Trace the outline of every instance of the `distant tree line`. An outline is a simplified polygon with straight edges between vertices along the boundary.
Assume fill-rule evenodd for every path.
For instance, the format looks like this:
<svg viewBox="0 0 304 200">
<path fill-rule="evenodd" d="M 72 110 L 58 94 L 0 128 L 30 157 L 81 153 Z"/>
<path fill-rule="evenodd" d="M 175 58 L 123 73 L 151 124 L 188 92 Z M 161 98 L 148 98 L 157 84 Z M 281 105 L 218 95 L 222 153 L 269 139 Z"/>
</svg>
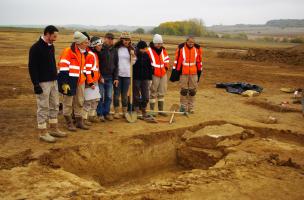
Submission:
<svg viewBox="0 0 304 200">
<path fill-rule="evenodd" d="M 165 22 L 154 28 L 151 32 L 152 34 L 156 34 L 156 33 L 164 35 L 170 35 L 183 36 L 187 35 L 198 36 L 198 37 L 203 36 L 216 37 L 216 34 L 212 32 L 207 31 L 203 22 L 201 19 L 191 19 L 187 20 L 170 22 Z"/>
<path fill-rule="evenodd" d="M 304 19 L 282 19 L 280 20 L 271 20 L 266 23 L 266 26 L 281 27 L 281 28 L 290 27 L 304 27 Z"/>
</svg>

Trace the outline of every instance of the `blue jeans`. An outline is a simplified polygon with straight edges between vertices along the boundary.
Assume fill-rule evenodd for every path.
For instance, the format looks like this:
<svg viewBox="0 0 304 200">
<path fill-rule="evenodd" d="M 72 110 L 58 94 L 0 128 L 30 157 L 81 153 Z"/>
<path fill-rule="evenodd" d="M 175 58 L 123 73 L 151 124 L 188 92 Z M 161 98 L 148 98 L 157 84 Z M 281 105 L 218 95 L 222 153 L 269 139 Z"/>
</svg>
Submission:
<svg viewBox="0 0 304 200">
<path fill-rule="evenodd" d="M 121 95 L 121 101 L 122 107 L 127 107 L 128 105 L 128 92 L 130 84 L 130 77 L 119 77 L 119 83 L 118 87 L 114 87 L 114 107 L 119 107 L 120 97 Z"/>
<path fill-rule="evenodd" d="M 112 100 L 113 84 L 113 80 L 112 76 L 108 76 L 104 75 L 103 77 L 104 79 L 104 83 L 99 83 L 100 92 L 101 98 L 98 104 L 97 111 L 97 115 L 100 116 L 105 116 L 109 114 L 110 112 L 111 104 Z"/>
</svg>

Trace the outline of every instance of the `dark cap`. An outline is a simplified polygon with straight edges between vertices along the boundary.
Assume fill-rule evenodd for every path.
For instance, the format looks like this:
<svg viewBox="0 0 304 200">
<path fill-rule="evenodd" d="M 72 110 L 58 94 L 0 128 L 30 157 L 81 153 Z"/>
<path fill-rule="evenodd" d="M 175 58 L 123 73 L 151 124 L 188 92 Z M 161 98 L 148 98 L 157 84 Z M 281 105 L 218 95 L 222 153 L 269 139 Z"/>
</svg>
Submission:
<svg viewBox="0 0 304 200">
<path fill-rule="evenodd" d="M 147 47 L 147 43 L 144 41 L 140 40 L 137 45 L 137 48 L 140 49 L 145 49 Z"/>
<path fill-rule="evenodd" d="M 107 38 L 109 38 L 114 39 L 114 35 L 112 33 L 108 32 L 109 33 L 106 33 L 104 37 Z"/>
</svg>

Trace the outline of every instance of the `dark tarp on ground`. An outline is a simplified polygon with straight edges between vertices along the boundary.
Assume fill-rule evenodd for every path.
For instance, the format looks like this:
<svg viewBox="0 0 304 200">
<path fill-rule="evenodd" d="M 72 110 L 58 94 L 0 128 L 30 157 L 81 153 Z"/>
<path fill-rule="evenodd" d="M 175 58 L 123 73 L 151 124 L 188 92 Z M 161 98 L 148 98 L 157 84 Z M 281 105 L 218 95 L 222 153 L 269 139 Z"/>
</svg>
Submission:
<svg viewBox="0 0 304 200">
<path fill-rule="evenodd" d="M 246 91 L 248 90 L 252 90 L 256 91 L 260 93 L 262 92 L 263 88 L 257 85 L 255 85 L 247 83 L 240 82 L 236 82 L 234 83 L 218 83 L 216 84 L 216 88 L 225 88 L 227 92 L 235 94 L 241 94 Z"/>
</svg>

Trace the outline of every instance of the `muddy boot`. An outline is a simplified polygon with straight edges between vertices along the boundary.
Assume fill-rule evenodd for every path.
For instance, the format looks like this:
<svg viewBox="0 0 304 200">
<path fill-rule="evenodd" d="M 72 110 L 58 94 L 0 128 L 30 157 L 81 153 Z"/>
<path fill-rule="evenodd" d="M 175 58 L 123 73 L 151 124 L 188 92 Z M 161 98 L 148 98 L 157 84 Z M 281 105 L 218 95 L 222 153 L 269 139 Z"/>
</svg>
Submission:
<svg viewBox="0 0 304 200">
<path fill-rule="evenodd" d="M 121 117 L 119 111 L 119 107 L 115 107 L 114 110 L 114 117 L 113 115 L 114 119 L 120 119 Z"/>
<path fill-rule="evenodd" d="M 50 134 L 47 129 L 39 129 L 39 139 L 45 142 L 50 143 L 54 143 L 56 142 L 56 138 L 55 138 L 52 136 Z"/>
<path fill-rule="evenodd" d="M 105 122 L 105 119 L 103 115 L 97 117 L 100 123 L 101 122 Z"/>
<path fill-rule="evenodd" d="M 91 122 L 87 119 L 83 119 L 84 124 L 87 126 L 92 126 L 93 125 L 92 122 Z"/>
<path fill-rule="evenodd" d="M 65 119 L 67 124 L 67 128 L 69 131 L 76 132 L 77 130 L 75 126 L 74 125 L 73 120 L 71 116 L 64 116 Z"/>
<path fill-rule="evenodd" d="M 180 112 L 186 112 L 186 107 L 183 105 L 181 105 L 179 111 Z"/>
<path fill-rule="evenodd" d="M 160 111 L 164 111 L 164 101 L 158 101 L 158 110 Z M 161 112 L 158 114 L 165 117 L 168 116 L 167 113 L 161 113 Z"/>
<path fill-rule="evenodd" d="M 195 112 L 194 108 L 189 107 L 188 112 L 190 114 L 194 114 Z"/>
<path fill-rule="evenodd" d="M 88 119 L 91 123 L 98 123 L 100 121 L 96 115 L 94 116 L 89 116 Z"/>
<path fill-rule="evenodd" d="M 150 101 L 150 115 L 153 115 L 151 116 L 156 117 L 157 113 L 155 112 L 154 111 L 155 107 L 155 103 L 151 103 Z"/>
<path fill-rule="evenodd" d="M 139 107 L 135 107 L 135 112 L 137 113 L 138 119 L 143 120 L 144 116 L 144 113 L 142 109 L 141 111 L 141 113 Z M 145 112 L 146 114 L 146 111 Z"/>
<path fill-rule="evenodd" d="M 58 125 L 58 123 L 49 123 L 50 127 L 49 132 L 51 136 L 55 137 L 64 138 L 62 137 L 67 137 L 67 134 L 64 132 L 59 130 Z"/>
<path fill-rule="evenodd" d="M 127 109 L 127 107 L 123 107 L 122 109 L 123 113 L 123 117 L 125 118 L 127 117 L 125 117 L 127 112 L 128 112 Z"/>
<path fill-rule="evenodd" d="M 84 124 L 84 121 L 82 117 L 75 117 L 76 123 L 76 127 L 80 129 L 87 130 L 89 130 L 89 127 L 88 126 Z"/>
<path fill-rule="evenodd" d="M 109 121 L 113 121 L 113 116 L 111 114 L 107 114 L 105 117 L 105 119 Z"/>
</svg>

